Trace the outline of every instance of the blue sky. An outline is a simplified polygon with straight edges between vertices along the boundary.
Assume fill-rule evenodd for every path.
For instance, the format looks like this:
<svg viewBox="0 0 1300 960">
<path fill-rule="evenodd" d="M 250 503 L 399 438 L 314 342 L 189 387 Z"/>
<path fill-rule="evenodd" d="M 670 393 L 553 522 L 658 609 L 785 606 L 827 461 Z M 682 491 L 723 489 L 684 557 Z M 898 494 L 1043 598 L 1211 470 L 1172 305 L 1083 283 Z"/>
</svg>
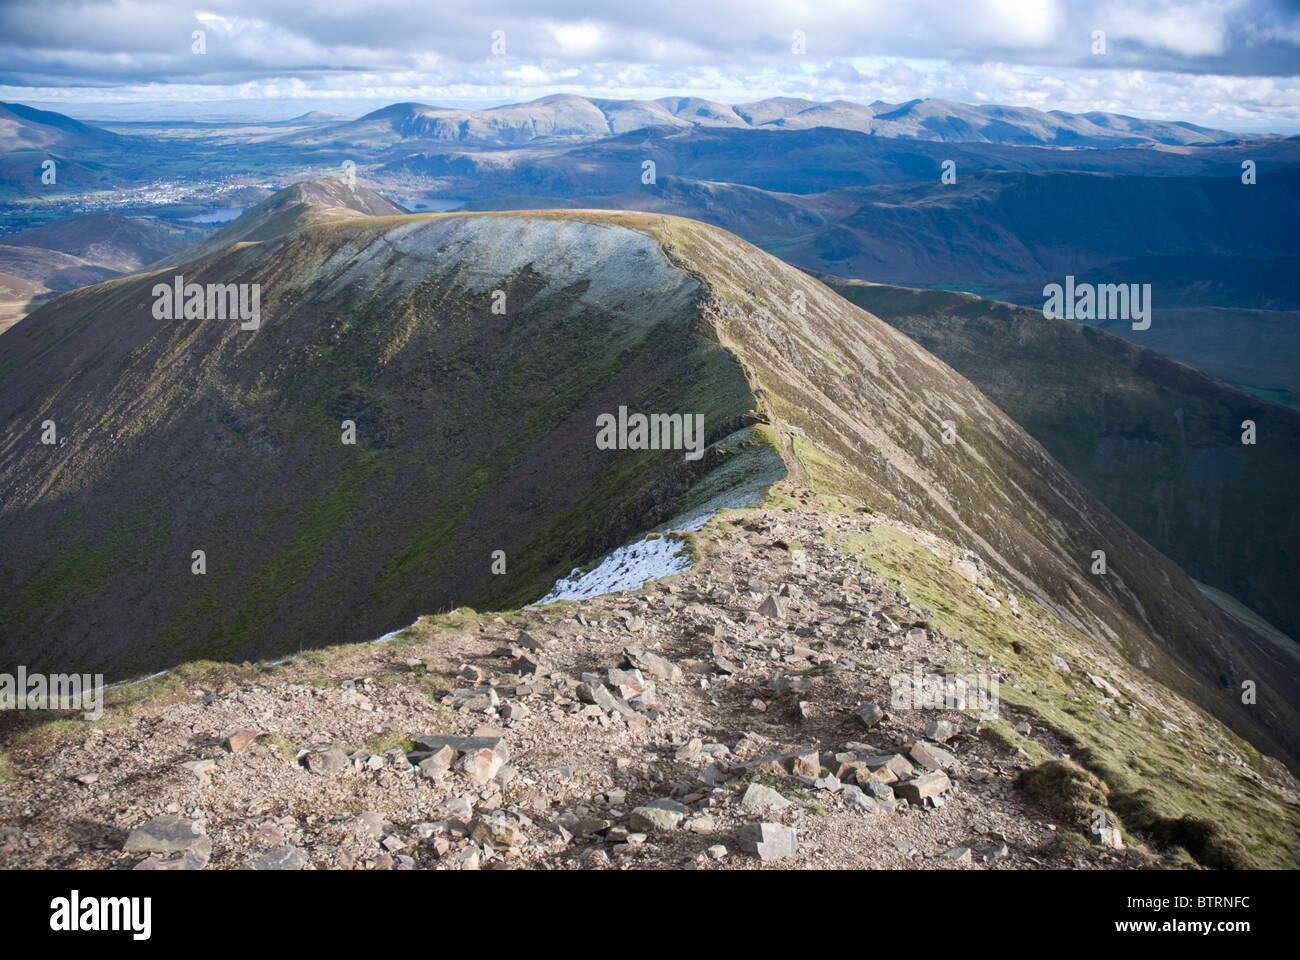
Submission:
<svg viewBox="0 0 1300 960">
<path fill-rule="evenodd" d="M 1298 0 L 908 0 L 830 0 L 823 2 L 628 0 L 475 0 L 473 4 L 384 0 L 216 0 L 199 4 L 133 0 L 4 0 L 0 17 L 0 98 L 61 108 L 80 116 L 237 116 L 283 118 L 316 108 L 355 115 L 400 100 L 475 106 L 518 101 L 559 92 L 618 98 L 692 94 L 731 103 L 777 96 L 898 102 L 922 96 L 1073 111 L 1102 110 L 1245 131 L 1300 132 L 1300 7 Z M 192 31 L 205 31 L 206 54 L 193 53 Z M 1105 33 L 1105 53 L 1094 52 L 1096 30 Z M 492 51 L 494 34 L 504 38 L 504 53 Z M 795 52 L 796 30 L 804 37 L 804 52 Z"/>
</svg>

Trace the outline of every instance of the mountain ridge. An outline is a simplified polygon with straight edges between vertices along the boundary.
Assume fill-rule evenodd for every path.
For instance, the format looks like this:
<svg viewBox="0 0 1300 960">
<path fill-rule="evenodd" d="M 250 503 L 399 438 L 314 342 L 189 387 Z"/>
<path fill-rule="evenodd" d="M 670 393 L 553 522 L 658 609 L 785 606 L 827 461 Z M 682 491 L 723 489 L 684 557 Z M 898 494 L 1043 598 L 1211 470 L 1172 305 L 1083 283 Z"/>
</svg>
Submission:
<svg viewBox="0 0 1300 960">
<path fill-rule="evenodd" d="M 371 144 L 412 140 L 516 144 L 554 138 L 592 139 L 652 127 L 687 129 L 704 126 L 743 129 L 805 129 L 827 127 L 857 131 L 887 138 L 1078 147 L 1160 144 L 1183 146 L 1236 140 L 1238 135 L 1183 122 L 1173 123 L 1100 113 L 1082 115 L 1000 106 L 976 106 L 935 99 L 919 99 L 900 104 L 859 104 L 842 100 L 822 102 L 779 97 L 735 106 L 691 97 L 666 97 L 655 100 L 593 99 L 570 94 L 556 94 L 530 101 L 480 109 L 445 108 L 416 102 L 394 103 L 336 127 L 289 134 L 284 140 L 303 143 L 346 142 L 350 139 Z"/>
<path fill-rule="evenodd" d="M 529 394 L 495 393 L 492 417 L 525 416 L 524 440 L 554 434 L 543 476 L 576 478 L 543 491 L 554 503 L 541 510 L 535 495 L 492 514 L 515 518 L 469 548 L 475 556 L 498 537 L 527 567 L 512 589 L 525 603 L 549 577 L 679 513 L 685 501 L 792 468 L 811 475 L 826 489 L 961 541 L 1074 629 L 1090 633 L 1285 755 L 1290 737 L 1285 696 L 1270 687 L 1261 691 L 1261 710 L 1246 714 L 1215 678 L 1284 671 L 1241 625 L 1224 617 L 1180 570 L 1139 539 L 968 382 L 887 325 L 730 234 L 689 221 L 606 210 L 520 214 L 446 214 L 337 220 L 234 248 L 186 266 L 186 280 L 265 281 L 262 325 L 244 342 L 233 327 L 153 320 L 145 294 L 156 273 L 66 294 L 0 339 L 0 401 L 8 409 L 0 465 L 5 501 L 0 530 L 15 537 L 20 516 L 32 549 L 6 566 L 6 622 L 7 655 L 36 654 L 35 637 L 63 632 L 62 656 L 77 656 L 89 611 L 102 624 L 124 617 L 159 639 L 140 665 L 204 654 L 265 655 L 298 637 L 319 642 L 341 629 L 377 631 L 443 603 L 475 599 L 446 586 L 476 583 L 489 603 L 508 596 L 444 552 L 460 531 L 475 529 L 477 500 L 511 494 L 533 455 L 489 446 L 502 428 L 485 429 L 478 366 L 490 355 L 507 364 L 532 363 L 522 343 L 555 343 L 536 359 L 577 376 L 568 387 L 552 384 L 550 410 L 520 411 Z M 657 398 L 682 397 L 709 413 L 709 452 L 697 473 L 676 458 L 628 457 L 599 486 L 581 410 L 611 409 L 636 397 L 649 410 Z M 630 368 L 609 345 L 559 361 L 556 323 L 593 324 L 590 330 L 641 338 L 669 319 L 694 333 L 669 354 L 634 346 Z M 93 402 L 114 446 L 91 434 L 62 448 L 36 485 L 30 426 L 49 416 L 79 436 L 76 396 Z M 186 558 L 195 539 L 237 551 L 255 588 L 232 596 L 229 560 L 218 580 L 190 577 Z M 118 573 L 83 596 L 78 624 L 51 587 L 77 575 L 79 556 L 120 557 Z M 400 466 L 410 462 L 424 409 L 440 410 L 441 436 L 419 440 L 442 460 L 419 494 Z M 251 549 L 217 532 L 227 509 L 220 491 L 256 508 L 263 546 Z M 267 470 L 292 461 L 311 463 L 316 489 L 276 505 Z M 610 515 L 616 524 L 556 539 L 526 518 Z M 70 498 L 95 514 L 97 532 L 71 539 L 53 531 Z M 507 326 L 487 326 L 493 282 L 526 305 Z M 364 456 L 350 460 L 338 445 L 338 423 L 350 413 L 365 437 Z M 181 348 L 203 358 L 203 380 L 184 379 L 172 353 Z M 447 359 L 432 378 L 409 364 L 433 343 Z M 166 435 L 210 438 L 169 465 Z M 363 489 L 388 511 L 362 520 L 348 507 Z M 1116 573 L 1096 580 L 1085 572 L 1095 547 L 1105 549 Z M 104 309 L 117 316 L 117 348 L 92 334 Z M 187 495 L 186 532 L 169 529 L 167 502 Z M 97 356 L 96 369 L 49 348 L 58 340 Z M 612 294 L 631 278 L 675 294 Z M 573 274 L 583 248 L 600 251 L 601 269 Z M 362 594 L 352 581 L 357 567 L 382 573 Z M 431 519 L 413 531 L 398 500 Z M 155 610 L 120 602 L 145 588 Z M 948 450 L 940 437 L 950 420 L 962 439 Z M 126 482 L 136 492 L 131 508 L 113 492 Z M 531 339 L 483 354 L 501 336 Z M 310 322 L 328 301 L 330 328 Z M 522 369 L 494 382 L 529 384 Z M 427 574 L 437 569 L 445 584 L 431 593 Z M 35 383 L 64 384 L 52 398 Z M 83 486 L 93 464 L 97 493 Z"/>
</svg>

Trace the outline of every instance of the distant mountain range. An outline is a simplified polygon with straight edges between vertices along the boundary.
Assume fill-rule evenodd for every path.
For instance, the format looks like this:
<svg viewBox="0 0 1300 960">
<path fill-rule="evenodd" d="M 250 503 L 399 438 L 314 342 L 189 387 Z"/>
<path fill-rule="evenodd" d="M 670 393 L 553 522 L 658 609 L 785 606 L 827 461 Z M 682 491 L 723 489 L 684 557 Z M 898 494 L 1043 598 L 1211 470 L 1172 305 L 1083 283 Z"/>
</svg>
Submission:
<svg viewBox="0 0 1300 960">
<path fill-rule="evenodd" d="M 726 128 L 756 130 L 802 130 L 820 127 L 849 130 L 889 139 L 914 139 L 946 142 L 1069 147 L 1109 147 L 1144 144 L 1186 145 L 1219 143 L 1240 138 L 1235 134 L 1189 123 L 1156 121 L 1099 112 L 1080 114 L 991 105 L 978 106 L 937 99 L 917 99 L 898 104 L 877 101 L 868 105 L 842 100 L 827 102 L 778 97 L 734 106 L 692 97 L 667 97 L 654 100 L 604 100 L 572 95 L 553 95 L 529 102 L 482 109 L 455 109 L 410 102 L 390 105 L 351 122 L 290 134 L 286 139 L 305 144 L 336 143 L 380 147 L 408 141 L 515 144 L 552 139 L 597 139 L 641 129 L 673 129 Z"/>
</svg>

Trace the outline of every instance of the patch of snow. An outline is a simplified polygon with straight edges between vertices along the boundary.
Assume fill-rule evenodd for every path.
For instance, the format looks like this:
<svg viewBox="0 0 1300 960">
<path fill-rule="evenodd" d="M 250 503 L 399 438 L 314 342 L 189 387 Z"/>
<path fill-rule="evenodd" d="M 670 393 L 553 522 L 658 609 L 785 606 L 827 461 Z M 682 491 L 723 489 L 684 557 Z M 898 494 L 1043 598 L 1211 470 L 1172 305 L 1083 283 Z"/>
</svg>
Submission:
<svg viewBox="0 0 1300 960">
<path fill-rule="evenodd" d="M 109 690 L 124 686 L 131 686 L 140 684 L 152 679 L 166 675 L 171 671 L 164 669 L 144 677 L 135 679 L 118 681 L 104 685 L 103 690 Z"/>
<path fill-rule="evenodd" d="M 390 642 L 405 630 L 410 628 L 420 621 L 418 617 L 417 620 L 412 622 L 408 627 L 401 628 L 387 633 L 372 641 L 371 644 L 378 644 Z"/>
<path fill-rule="evenodd" d="M 558 580 L 550 593 L 536 603 L 545 604 L 561 600 L 580 600 L 618 591 L 635 590 L 648 582 L 690 569 L 692 562 L 681 540 L 667 536 L 649 537 L 612 551 L 597 567 L 584 574 L 576 567 L 568 578 Z M 705 518 L 701 518 L 696 529 L 703 524 Z"/>
</svg>

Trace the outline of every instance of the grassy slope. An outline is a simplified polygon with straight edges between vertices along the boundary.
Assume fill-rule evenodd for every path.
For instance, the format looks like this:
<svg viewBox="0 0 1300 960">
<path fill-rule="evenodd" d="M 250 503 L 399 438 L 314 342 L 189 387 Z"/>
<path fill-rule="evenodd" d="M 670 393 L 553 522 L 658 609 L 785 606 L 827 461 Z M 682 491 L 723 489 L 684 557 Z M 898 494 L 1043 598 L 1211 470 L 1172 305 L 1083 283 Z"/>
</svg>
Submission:
<svg viewBox="0 0 1300 960">
<path fill-rule="evenodd" d="M 1196 577 L 1235 596 L 1292 636 L 1300 635 L 1300 596 L 1294 589 L 1295 570 L 1300 566 L 1300 514 L 1291 508 L 1291 477 L 1300 458 L 1300 414 L 1259 400 L 1174 361 L 1084 325 L 1045 319 L 1040 312 L 956 293 L 907 289 L 826 278 L 839 293 L 897 328 L 970 379 L 1138 533 Z M 1241 445 L 1241 423 L 1248 418 L 1258 423 L 1257 445 Z"/>
<path fill-rule="evenodd" d="M 902 528 L 880 525 L 865 537 L 841 538 L 836 547 L 858 556 L 876 574 L 898 580 L 931 622 L 959 638 L 972 653 L 968 661 L 941 665 L 939 672 L 966 676 L 993 672 L 1006 677 L 998 689 L 1002 701 L 1053 729 L 1070 745 L 1072 758 L 1101 779 L 1107 789 L 1109 807 L 1130 835 L 1188 847 L 1194 858 L 1208 865 L 1295 867 L 1300 861 L 1300 807 L 1280 796 L 1276 782 L 1291 782 L 1284 772 L 1265 763 L 1257 751 L 1198 709 L 1129 666 L 1098 655 L 1092 640 L 1028 602 L 1018 617 L 1006 603 L 995 610 L 946 563 Z M 1119 685 L 1124 701 L 1110 705 L 1083 674 L 1096 673 Z M 1029 745 L 1003 723 L 996 733 L 1014 744 Z M 1053 666 L 1053 654 L 1072 667 L 1068 675 Z M 1188 815 L 1202 823 L 1179 822 Z"/>
<path fill-rule="evenodd" d="M 525 266 L 475 292 L 456 268 L 438 270 L 383 248 L 357 282 L 339 279 L 366 256 L 378 232 L 435 220 L 411 217 L 339 222 L 263 245 L 245 244 L 186 268 L 187 279 L 262 283 L 263 327 L 251 338 L 218 321 L 157 322 L 148 313 L 153 275 L 74 292 L 11 333 L 0 356 L 0 385 L 11 413 L 0 474 L 8 492 L 0 529 L 22 547 L 0 566 L 6 661 L 65 665 L 90 659 L 120 675 L 206 656 L 241 659 L 382 633 L 430 611 L 466 602 L 499 607 L 536 599 L 556 578 L 726 487 L 780 474 L 779 459 L 745 429 L 755 402 L 735 361 L 699 323 L 691 281 L 679 274 L 672 289 L 648 289 L 621 304 L 591 303 L 585 282 L 549 284 Z M 594 449 L 594 416 L 624 403 L 634 410 L 702 412 L 713 450 L 694 464 L 675 451 L 607 455 Z M 58 450 L 28 444 L 30 426 L 50 416 L 63 426 Z M 508 293 L 509 316 L 492 315 L 489 290 L 499 284 Z M 339 423 L 354 418 L 361 440 L 355 448 L 339 444 Z M 486 574 L 496 549 L 507 552 L 507 576 Z M 191 550 L 207 553 L 207 575 L 190 574 Z M 73 504 L 84 520 L 59 526 Z"/>
</svg>

